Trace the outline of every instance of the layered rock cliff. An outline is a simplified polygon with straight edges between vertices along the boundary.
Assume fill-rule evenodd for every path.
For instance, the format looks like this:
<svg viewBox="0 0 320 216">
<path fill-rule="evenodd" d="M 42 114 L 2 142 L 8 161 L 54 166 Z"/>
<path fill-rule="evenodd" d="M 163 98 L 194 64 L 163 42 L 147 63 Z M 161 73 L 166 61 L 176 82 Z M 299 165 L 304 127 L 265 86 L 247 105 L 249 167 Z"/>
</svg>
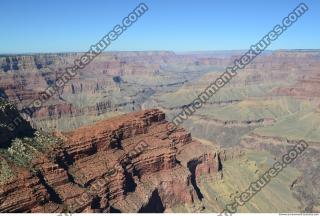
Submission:
<svg viewBox="0 0 320 216">
<path fill-rule="evenodd" d="M 4 181 L 0 182 L 0 212 L 7 212 L 129 212 L 159 212 L 168 211 L 176 205 L 184 205 L 194 209 L 199 208 L 201 198 L 197 193 L 196 179 L 203 175 L 215 177 L 221 170 L 221 163 L 220 152 L 198 147 L 198 155 L 208 155 L 209 160 L 198 158 L 198 164 L 194 165 L 195 173 L 187 167 L 186 163 L 194 160 L 195 155 L 189 156 L 180 153 L 192 147 L 201 146 L 199 142 L 193 140 L 190 134 L 181 128 L 174 131 L 168 131 L 164 113 L 158 110 L 147 110 L 113 118 L 99 122 L 94 125 L 85 126 L 71 132 L 66 133 L 56 132 L 54 137 L 41 135 L 37 132 L 33 138 L 16 140 L 6 154 L 2 154 L 1 159 L 6 166 L 2 165 L 2 176 L 5 168 L 13 174 Z M 17 163 L 22 160 L 27 166 Z M 24 150 L 24 154 L 19 154 Z"/>
<path fill-rule="evenodd" d="M 177 55 L 173 52 L 163 51 L 153 52 L 114 52 L 102 53 L 83 69 L 79 69 L 72 79 L 50 97 L 45 99 L 40 108 L 36 109 L 30 116 L 35 122 L 33 126 L 51 131 L 57 128 L 64 131 L 72 125 L 74 129 L 84 124 L 81 116 L 87 116 L 85 124 L 96 121 L 99 115 L 113 115 L 118 112 L 125 113 L 140 110 L 141 104 L 157 91 L 174 89 L 195 78 L 209 70 L 226 64 L 228 59 L 211 58 L 194 55 Z M 73 65 L 74 60 L 80 58 L 83 53 L 60 53 L 55 54 L 40 54 L 0 56 L 0 95 L 6 95 L 10 101 L 16 105 L 21 112 L 27 107 L 33 107 L 32 102 L 38 99 L 43 99 L 47 88 L 53 85 L 60 76 L 64 73 L 66 68 Z M 72 123 L 64 127 L 70 119 Z"/>
</svg>

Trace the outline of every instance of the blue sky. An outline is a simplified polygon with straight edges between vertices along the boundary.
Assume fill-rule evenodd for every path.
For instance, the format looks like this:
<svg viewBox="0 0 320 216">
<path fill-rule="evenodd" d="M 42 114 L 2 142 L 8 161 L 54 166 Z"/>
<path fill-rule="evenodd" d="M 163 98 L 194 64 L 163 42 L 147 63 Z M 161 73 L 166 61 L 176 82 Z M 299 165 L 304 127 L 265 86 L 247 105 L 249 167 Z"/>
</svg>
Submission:
<svg viewBox="0 0 320 216">
<path fill-rule="evenodd" d="M 251 44 L 255 43 L 277 24 L 302 1 L 293 0 L 263 0 L 257 1 L 251 0 L 223 0 L 193 0 L 189 1 L 183 0 L 156 0 L 150 1 L 146 0 L 149 10 L 111 45 L 108 50 L 162 50 L 185 51 L 248 49 Z M 79 51 L 87 51 L 91 45 L 97 42 L 101 37 L 112 29 L 114 25 L 121 23 L 122 19 L 142 1 L 128 0 L 29 0 L 3 0 L 1 4 L 0 23 L 0 53 L 56 52 Z M 312 1 L 305 1 L 310 10 L 294 24 L 268 48 L 272 49 L 320 48 L 320 1 L 316 0 Z"/>
</svg>

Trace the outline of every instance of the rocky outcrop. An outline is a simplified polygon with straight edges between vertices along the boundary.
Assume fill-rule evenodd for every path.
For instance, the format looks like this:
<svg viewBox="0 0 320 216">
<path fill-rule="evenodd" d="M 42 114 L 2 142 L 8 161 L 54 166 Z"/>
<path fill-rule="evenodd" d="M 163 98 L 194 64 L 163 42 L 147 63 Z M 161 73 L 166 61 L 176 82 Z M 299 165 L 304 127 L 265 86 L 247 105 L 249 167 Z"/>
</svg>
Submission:
<svg viewBox="0 0 320 216">
<path fill-rule="evenodd" d="M 40 179 L 32 175 L 28 170 L 20 168 L 15 168 L 14 171 L 17 175 L 14 179 L 4 184 L 0 185 L 0 212 L 4 213 L 11 212 L 31 212 L 33 208 L 37 208 L 41 203 L 49 202 L 49 194 L 43 185 L 41 184 Z M 1 160 L 5 160 L 2 157 Z"/>
<path fill-rule="evenodd" d="M 65 148 L 74 161 L 70 169 L 74 176 L 74 181 L 78 184 L 86 186 L 94 185 L 96 183 L 102 183 L 106 187 L 101 191 L 108 191 L 109 203 L 115 208 L 122 211 L 139 211 L 149 200 L 145 198 L 151 195 L 156 188 L 163 200 L 165 206 L 177 204 L 171 200 L 170 203 L 166 203 L 166 195 L 162 190 L 169 190 L 161 187 L 165 180 L 174 184 L 174 176 L 179 177 L 175 174 L 173 177 L 171 172 L 180 172 L 181 176 L 179 178 L 183 187 L 180 192 L 187 190 L 182 201 L 176 198 L 177 202 L 183 203 L 186 198 L 190 204 L 193 200 L 192 187 L 188 186 L 188 173 L 178 163 L 176 159 L 176 152 L 175 148 L 172 144 L 172 140 L 176 141 L 177 145 L 185 145 L 191 142 L 190 135 L 182 130 L 169 134 L 166 128 L 166 123 L 164 114 L 158 110 L 147 110 L 149 111 L 138 112 L 128 116 L 123 116 L 97 123 L 94 128 L 89 126 L 80 128 L 74 132 L 65 134 L 65 139 L 69 140 L 70 144 Z M 111 177 L 107 181 L 102 177 L 115 167 L 117 167 L 116 175 Z M 145 197 L 136 201 L 137 196 Z M 151 188 L 146 188 L 146 184 L 150 184 Z M 162 172 L 164 177 L 159 177 Z M 134 193 L 139 190 L 138 195 Z"/>
<path fill-rule="evenodd" d="M 11 169 L 22 169 L 17 176 L 13 176 L 9 182 L 0 183 L 1 194 L 0 199 L 0 211 L 5 212 L 115 212 L 148 212 L 154 208 L 159 213 L 178 205 L 193 205 L 199 201 L 193 180 L 209 175 L 213 178 L 222 169 L 221 164 L 225 154 L 216 152 L 208 153 L 203 152 L 203 155 L 208 155 L 209 161 L 204 158 L 200 159 L 194 173 L 190 172 L 187 166 L 180 162 L 177 157 L 181 150 L 193 146 L 201 145 L 198 141 L 193 141 L 191 135 L 182 128 L 172 131 L 168 131 L 164 113 L 156 109 L 142 111 L 105 120 L 89 126 L 85 126 L 68 133 L 56 132 L 55 136 L 60 138 L 60 144 L 56 143 L 43 151 L 34 150 L 37 156 L 32 159 L 30 163 L 31 167 L 22 168 L 9 160 Z M 186 161 L 193 159 L 182 155 Z"/>
</svg>

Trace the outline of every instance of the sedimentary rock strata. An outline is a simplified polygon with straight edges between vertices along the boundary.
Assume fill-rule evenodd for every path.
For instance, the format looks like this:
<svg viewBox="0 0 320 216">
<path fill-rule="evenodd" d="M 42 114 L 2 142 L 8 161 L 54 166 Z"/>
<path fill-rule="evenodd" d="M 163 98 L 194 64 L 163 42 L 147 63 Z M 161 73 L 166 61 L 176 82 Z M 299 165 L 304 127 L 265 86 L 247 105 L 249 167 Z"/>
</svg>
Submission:
<svg viewBox="0 0 320 216">
<path fill-rule="evenodd" d="M 220 153 L 215 152 L 201 153 L 211 158 L 195 167 L 197 171 L 193 173 L 177 159 L 178 153 L 194 144 L 201 145 L 198 141 L 193 141 L 190 134 L 181 128 L 174 131 L 168 131 L 164 113 L 158 110 L 146 110 L 105 120 L 93 125 L 83 127 L 68 133 L 55 133 L 65 143 L 59 146 L 55 146 L 44 152 L 38 152 L 36 157 L 31 162 L 32 169 L 9 165 L 23 170 L 6 183 L 0 185 L 2 198 L 0 204 L 0 212 L 61 212 L 65 211 L 80 212 L 111 212 L 115 211 L 128 212 L 149 212 L 151 207 L 156 203 L 158 211 L 164 211 L 178 205 L 192 205 L 199 200 L 192 178 L 207 175 L 216 176 L 221 169 Z M 190 158 L 183 156 L 187 162 Z"/>
</svg>

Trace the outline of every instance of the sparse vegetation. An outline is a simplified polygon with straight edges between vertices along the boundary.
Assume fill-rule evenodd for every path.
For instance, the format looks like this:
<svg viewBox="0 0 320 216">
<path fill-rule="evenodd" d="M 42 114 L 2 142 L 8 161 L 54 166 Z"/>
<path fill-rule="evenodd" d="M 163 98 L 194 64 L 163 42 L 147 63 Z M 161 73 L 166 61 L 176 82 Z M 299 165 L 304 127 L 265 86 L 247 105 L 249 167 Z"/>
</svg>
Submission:
<svg viewBox="0 0 320 216">
<path fill-rule="evenodd" d="M 0 183 L 3 184 L 9 181 L 15 176 L 14 173 L 9 166 L 7 161 L 3 158 L 1 158 L 0 165 Z"/>
<path fill-rule="evenodd" d="M 52 136 L 42 132 L 35 132 L 35 133 L 33 138 L 27 137 L 21 139 L 19 138 L 14 139 L 11 143 L 11 146 L 7 149 L 2 149 L 2 153 L 6 158 L 19 165 L 22 166 L 26 167 L 31 168 L 31 163 L 32 159 L 33 159 L 42 152 L 44 152 L 54 146 L 61 145 L 62 141 L 58 138 Z"/>
<path fill-rule="evenodd" d="M 8 101 L 1 98 L 0 99 L 0 111 L 4 112 L 7 108 L 14 109 L 14 106 L 9 102 Z"/>
</svg>

